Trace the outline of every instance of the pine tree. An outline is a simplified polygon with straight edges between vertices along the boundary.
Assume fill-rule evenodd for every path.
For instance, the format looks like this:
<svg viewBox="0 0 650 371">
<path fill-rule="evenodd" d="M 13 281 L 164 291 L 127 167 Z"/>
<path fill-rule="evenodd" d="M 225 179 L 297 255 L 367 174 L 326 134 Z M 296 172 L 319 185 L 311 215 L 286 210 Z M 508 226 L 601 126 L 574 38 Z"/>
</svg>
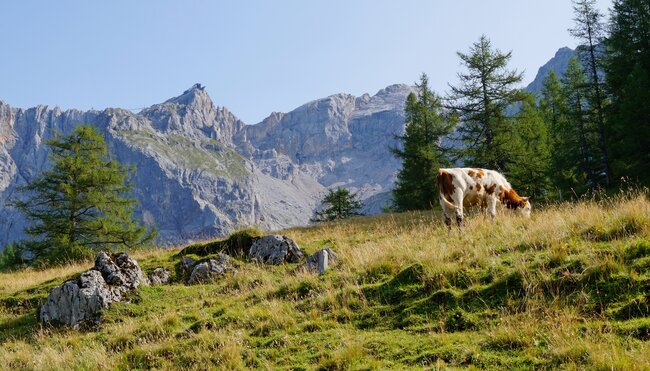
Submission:
<svg viewBox="0 0 650 371">
<path fill-rule="evenodd" d="M 448 98 L 449 106 L 459 114 L 461 122 L 458 129 L 464 144 L 462 154 L 466 163 L 476 166 L 506 171 L 508 164 L 512 161 L 508 148 L 509 133 L 511 129 L 510 123 L 506 115 L 506 110 L 524 99 L 521 92 L 514 86 L 522 81 L 522 74 L 514 70 L 509 70 L 507 64 L 511 57 L 511 52 L 505 53 L 492 48 L 491 43 L 487 37 L 483 35 L 478 42 L 474 43 L 467 54 L 457 52 L 467 71 L 459 74 L 460 82 L 459 86 L 451 86 L 451 92 Z"/>
<path fill-rule="evenodd" d="M 575 159 L 579 145 L 573 124 L 568 117 L 567 99 L 561 82 L 555 72 L 551 71 L 544 80 L 540 102 L 540 110 L 549 131 L 549 137 L 551 164 L 551 175 L 552 183 L 558 192 L 560 200 L 564 199 L 565 195 L 571 195 L 573 190 L 583 186 L 586 182 Z"/>
<path fill-rule="evenodd" d="M 411 93 L 407 98 L 405 109 L 405 133 L 397 138 L 402 142 L 402 148 L 390 148 L 394 155 L 403 161 L 402 167 L 397 176 L 396 185 L 392 193 L 393 209 L 399 211 L 428 209 L 437 204 L 438 196 L 436 188 L 436 175 L 439 168 L 449 164 L 448 153 L 442 146 L 442 138 L 450 133 L 454 125 L 454 119 L 443 113 L 441 99 L 428 88 L 428 77 L 423 73 L 417 86 L 417 94 Z"/>
<path fill-rule="evenodd" d="M 604 174 L 604 185 L 609 188 L 611 181 L 611 173 L 607 148 L 607 141 L 603 110 L 605 97 L 602 91 L 603 82 L 600 74 L 601 66 L 601 54 L 597 49 L 603 42 L 605 31 L 602 19 L 602 15 L 595 6 L 595 0 L 573 0 L 575 27 L 568 31 L 581 42 L 577 49 L 584 67 L 587 71 L 586 92 L 597 123 L 598 145 L 600 156 L 595 159 Z"/>
<path fill-rule="evenodd" d="M 606 58 L 605 62 L 606 84 L 612 102 L 607 114 L 610 131 L 610 146 L 612 153 L 612 166 L 616 176 L 625 176 L 642 181 L 646 184 L 650 183 L 650 115 L 650 2 L 646 0 L 614 0 L 609 25 L 610 34 L 606 40 Z"/>
<path fill-rule="evenodd" d="M 512 119 L 512 128 L 509 132 L 510 138 L 507 148 L 510 159 L 508 178 L 514 184 L 525 194 L 537 199 L 548 196 L 551 185 L 550 177 L 551 159 L 549 133 L 548 127 L 538 106 L 535 97 L 531 94 L 526 94 L 519 111 Z"/>
<path fill-rule="evenodd" d="M 116 162 L 108 159 L 107 147 L 103 139 L 92 126 L 79 126 L 69 135 L 65 136 L 59 133 L 46 143 L 51 149 L 50 159 L 53 163 L 52 169 L 44 172 L 29 184 L 19 189 L 28 195 L 27 201 L 16 200 L 11 203 L 26 214 L 35 223 L 24 230 L 35 240 L 25 242 L 26 249 L 34 256 L 36 262 L 51 263 L 80 260 L 88 257 L 96 250 L 105 249 L 128 248 L 139 246 L 151 240 L 154 236 L 154 232 L 133 222 L 133 208 L 135 199 L 125 197 L 132 187 L 127 184 L 128 169 Z"/>
<path fill-rule="evenodd" d="M 336 191 L 329 189 L 327 195 L 323 198 L 322 205 L 326 207 L 322 210 L 315 213 L 315 217 L 311 220 L 317 222 L 330 221 L 348 218 L 354 216 L 364 215 L 358 211 L 362 208 L 362 205 L 355 193 L 351 193 L 348 189 L 338 187 Z"/>
<path fill-rule="evenodd" d="M 600 183 L 597 177 L 597 172 L 599 167 L 594 163 L 598 160 L 597 152 L 597 148 L 594 144 L 596 140 L 588 102 L 587 100 L 588 88 L 583 70 L 578 59 L 572 58 L 569 62 L 567 70 L 562 79 L 563 90 L 567 105 L 567 114 L 569 122 L 566 128 L 562 133 L 570 148 L 576 151 L 575 163 L 586 181 L 582 189 L 576 190 L 579 192 L 585 191 L 584 186 L 593 189 Z"/>
</svg>

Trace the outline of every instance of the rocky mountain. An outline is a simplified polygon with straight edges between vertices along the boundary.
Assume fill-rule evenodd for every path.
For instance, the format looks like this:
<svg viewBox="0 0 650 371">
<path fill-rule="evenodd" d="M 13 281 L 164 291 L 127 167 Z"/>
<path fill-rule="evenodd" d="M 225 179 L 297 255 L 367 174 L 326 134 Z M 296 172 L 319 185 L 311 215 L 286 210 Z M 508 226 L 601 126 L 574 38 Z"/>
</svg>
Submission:
<svg viewBox="0 0 650 371">
<path fill-rule="evenodd" d="M 0 101 L 0 200 L 5 201 L 22 196 L 15 188 L 27 183 L 49 166 L 46 141 L 58 132 L 69 133 L 77 124 L 88 123 L 101 130 L 115 160 L 138 167 L 134 177 L 134 195 L 139 201 L 137 212 L 144 222 L 158 227 L 161 243 L 172 244 L 223 235 L 239 227 L 254 225 L 270 230 L 307 224 L 327 187 L 339 185 L 354 188 L 364 198 L 375 198 L 390 189 L 399 164 L 389 152 L 388 147 L 397 145 L 393 136 L 403 131 L 403 103 L 411 88 L 405 85 L 392 85 L 374 96 L 364 95 L 357 98 L 347 94 L 339 94 L 311 102 L 288 113 L 275 113 L 257 125 L 247 126 L 224 107 L 215 106 L 203 87 L 197 84 L 179 96 L 145 109 L 138 113 L 112 108 L 101 111 L 63 110 L 41 106 L 28 109 L 13 108 Z M 3 203 L 0 207 L 0 246 L 24 236 L 22 231 L 27 221 L 19 212 Z"/>
<path fill-rule="evenodd" d="M 370 213 L 379 212 L 389 199 L 389 192 L 393 186 L 396 174 L 401 164 L 390 152 L 389 148 L 398 146 L 395 136 L 404 132 L 404 106 L 407 95 L 413 91 L 413 86 L 403 85 L 390 85 L 373 96 L 367 94 L 357 97 L 347 94 L 338 94 L 310 102 L 288 113 L 274 113 L 257 125 L 245 126 L 234 138 L 238 151 L 255 163 L 266 173 L 283 179 L 296 170 L 308 174 L 325 187 L 345 187 L 357 192 L 366 205 L 364 211 Z"/>
<path fill-rule="evenodd" d="M 103 111 L 87 111 L 51 109 L 43 106 L 27 109 L 16 109 L 0 101 L 0 201 L 0 246 L 24 236 L 22 230 L 27 221 L 18 211 L 5 205 L 4 201 L 17 197 L 16 187 L 28 183 L 48 166 L 48 151 L 44 142 L 56 132 L 69 133 L 77 124 L 90 123 L 102 132 L 111 152 L 119 162 L 136 165 L 134 196 L 139 200 L 138 213 L 146 224 L 157 225 L 161 242 L 168 244 L 180 243 L 225 234 L 238 227 L 256 225 L 271 230 L 292 226 L 303 225 L 309 220 L 324 188 L 308 174 L 297 169 L 283 178 L 273 176 L 236 152 L 232 143 L 234 134 L 243 129 L 244 124 L 226 109 L 215 105 L 200 85 L 196 85 L 179 96 L 146 109 L 137 114 L 121 109 L 107 109 Z M 279 167 L 273 159 L 268 159 L 269 166 Z"/>
<path fill-rule="evenodd" d="M 576 51 L 567 47 L 564 47 L 559 49 L 551 59 L 541 67 L 539 69 L 534 80 L 526 87 L 527 91 L 534 93 L 539 96 L 542 90 L 543 82 L 547 75 L 553 70 L 559 77 L 563 75 L 567 68 L 570 58 L 576 55 Z"/>
</svg>

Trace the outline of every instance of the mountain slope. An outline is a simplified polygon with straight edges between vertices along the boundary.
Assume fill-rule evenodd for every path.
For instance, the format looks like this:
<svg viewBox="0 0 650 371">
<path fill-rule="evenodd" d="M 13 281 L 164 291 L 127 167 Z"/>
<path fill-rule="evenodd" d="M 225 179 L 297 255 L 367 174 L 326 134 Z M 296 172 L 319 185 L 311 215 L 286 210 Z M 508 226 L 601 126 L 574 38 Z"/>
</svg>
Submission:
<svg viewBox="0 0 650 371">
<path fill-rule="evenodd" d="M 12 108 L 0 101 L 0 126 L 3 139 L 0 144 L 0 199 L 5 201 L 17 196 L 16 187 L 29 182 L 47 166 L 48 149 L 43 143 L 57 131 L 67 133 L 80 123 L 92 124 L 103 133 L 112 154 L 122 163 L 135 165 L 138 169 L 133 179 L 135 187 L 134 194 L 140 202 L 137 212 L 147 224 L 157 225 L 161 242 L 171 244 L 226 234 L 239 226 L 258 225 L 269 230 L 304 224 L 309 219 L 318 200 L 316 195 L 325 189 L 305 173 L 297 171 L 286 182 L 262 172 L 256 165 L 239 155 L 232 147 L 232 137 L 244 124 L 224 108 L 215 107 L 202 86 L 196 85 L 179 96 L 144 110 L 139 114 L 120 109 L 82 112 L 75 110 L 63 111 L 42 106 L 25 110 Z M 26 221 L 18 211 L 0 204 L 0 246 L 22 237 L 22 229 Z"/>
<path fill-rule="evenodd" d="M 274 113 L 259 124 L 245 127 L 234 138 L 239 150 L 266 172 L 273 174 L 292 171 L 298 169 L 310 175 L 325 187 L 346 187 L 358 192 L 362 200 L 384 193 L 392 189 L 396 173 L 402 164 L 390 152 L 389 148 L 399 144 L 395 136 L 404 133 L 404 105 L 408 94 L 413 91 L 413 86 L 403 85 L 390 85 L 373 96 L 366 94 L 358 98 L 348 94 L 338 94 L 310 102 L 288 113 Z M 278 169 L 266 164 L 269 158 L 282 158 L 283 168 Z M 380 212 L 383 202 L 366 208 L 365 212 Z"/>
</svg>

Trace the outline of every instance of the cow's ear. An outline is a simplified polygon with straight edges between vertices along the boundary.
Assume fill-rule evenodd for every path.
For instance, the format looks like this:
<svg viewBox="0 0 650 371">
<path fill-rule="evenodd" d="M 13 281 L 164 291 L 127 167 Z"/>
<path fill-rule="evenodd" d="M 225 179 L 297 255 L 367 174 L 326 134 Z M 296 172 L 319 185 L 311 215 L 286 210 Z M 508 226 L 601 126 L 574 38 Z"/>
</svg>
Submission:
<svg viewBox="0 0 650 371">
<path fill-rule="evenodd" d="M 521 197 L 524 202 L 529 200 L 529 197 Z"/>
</svg>

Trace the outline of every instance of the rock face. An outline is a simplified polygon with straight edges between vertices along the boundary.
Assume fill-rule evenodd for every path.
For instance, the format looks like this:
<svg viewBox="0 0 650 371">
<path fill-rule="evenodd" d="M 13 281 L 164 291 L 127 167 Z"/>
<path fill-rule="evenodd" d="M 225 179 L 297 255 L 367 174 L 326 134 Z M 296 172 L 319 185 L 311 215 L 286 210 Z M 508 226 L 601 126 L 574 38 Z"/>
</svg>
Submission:
<svg viewBox="0 0 650 371">
<path fill-rule="evenodd" d="M 146 223 L 158 227 L 160 244 L 180 244 L 199 238 L 203 239 L 227 234 L 239 227 L 254 225 L 273 230 L 307 223 L 319 201 L 319 195 L 326 189 L 306 173 L 297 171 L 284 179 L 262 171 L 256 164 L 236 152 L 233 142 L 234 135 L 243 129 L 243 123 L 225 108 L 215 106 L 202 86 L 195 85 L 179 96 L 148 108 L 137 114 L 126 110 L 112 108 L 101 111 L 87 111 L 51 109 L 45 106 L 26 109 L 12 108 L 0 101 L 0 201 L 23 196 L 16 192 L 16 188 L 29 182 L 50 165 L 47 160 L 49 149 L 44 143 L 58 131 L 67 135 L 76 125 L 84 123 L 91 124 L 100 131 L 115 159 L 126 165 L 135 165 L 137 169 L 132 180 L 134 185 L 133 195 L 140 201 L 135 214 Z M 2 202 L 0 206 L 0 248 L 12 241 L 24 238 L 23 228 L 29 223 L 21 213 Z"/>
<path fill-rule="evenodd" d="M 136 261 L 124 253 L 110 255 L 102 252 L 97 255 L 94 268 L 83 273 L 78 279 L 70 280 L 52 290 L 45 303 L 39 310 L 39 319 L 44 322 L 53 321 L 71 326 L 76 329 L 83 324 L 95 324 L 99 323 L 102 311 L 108 307 L 110 303 L 123 300 L 124 294 L 135 289 L 142 284 L 147 284 Z"/>
<path fill-rule="evenodd" d="M 552 70 L 554 72 L 560 77 L 566 71 L 570 58 L 577 55 L 576 51 L 564 46 L 558 50 L 553 58 L 541 67 L 539 69 L 535 78 L 526 88 L 526 90 L 537 95 L 541 95 L 544 80 Z"/>
<path fill-rule="evenodd" d="M 232 265 L 232 259 L 227 254 L 220 254 L 217 258 L 195 265 L 189 278 L 188 284 L 195 284 L 211 282 L 227 273 L 235 273 L 236 269 Z"/>
<path fill-rule="evenodd" d="M 297 263 L 303 258 L 303 254 L 298 245 L 292 240 L 286 236 L 278 235 L 269 235 L 258 238 L 254 241 L 249 252 L 249 257 L 254 261 L 259 263 L 276 265 L 281 264 L 286 262 L 291 263 Z"/>
<path fill-rule="evenodd" d="M 305 263 L 302 267 L 303 269 L 308 271 L 317 273 L 322 274 L 333 264 L 338 260 L 337 254 L 329 248 L 325 248 L 318 251 L 312 255 L 308 257 Z"/>
<path fill-rule="evenodd" d="M 347 94 L 338 94 L 310 102 L 286 114 L 274 113 L 257 125 L 246 126 L 234 136 L 234 140 L 240 153 L 258 165 L 263 173 L 280 178 L 289 178 L 300 172 L 306 173 L 326 187 L 346 187 L 358 193 L 362 201 L 392 189 L 401 163 L 390 151 L 391 147 L 400 145 L 394 136 L 404 133 L 404 104 L 409 93 L 414 91 L 413 87 L 403 84 L 390 86 L 379 91 L 375 96 L 365 95 L 358 97 Z M 367 213 L 376 213 L 381 211 L 383 204 L 368 204 L 363 211 Z"/>
</svg>

